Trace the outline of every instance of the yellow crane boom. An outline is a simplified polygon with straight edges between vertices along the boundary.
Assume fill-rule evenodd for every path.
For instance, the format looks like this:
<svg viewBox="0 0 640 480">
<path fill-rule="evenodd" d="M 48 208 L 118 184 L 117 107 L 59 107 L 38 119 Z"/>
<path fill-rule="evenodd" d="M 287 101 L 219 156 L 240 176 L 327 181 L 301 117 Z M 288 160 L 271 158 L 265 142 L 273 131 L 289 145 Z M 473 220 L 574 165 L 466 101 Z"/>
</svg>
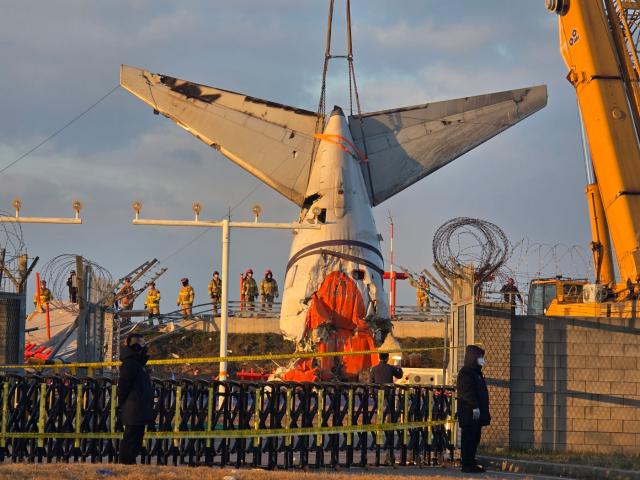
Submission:
<svg viewBox="0 0 640 480">
<path fill-rule="evenodd" d="M 613 281 L 613 269 L 608 238 L 610 234 L 622 283 L 638 281 L 640 270 L 639 236 L 640 232 L 640 146 L 638 140 L 640 121 L 640 89 L 638 83 L 640 72 L 637 48 L 640 23 L 640 2 L 619 0 L 546 0 L 547 8 L 559 14 L 560 51 L 569 70 L 567 77 L 575 89 L 591 153 L 595 182 L 587 187 L 587 191 L 593 236 L 594 263 L 597 282 L 608 283 Z"/>
</svg>

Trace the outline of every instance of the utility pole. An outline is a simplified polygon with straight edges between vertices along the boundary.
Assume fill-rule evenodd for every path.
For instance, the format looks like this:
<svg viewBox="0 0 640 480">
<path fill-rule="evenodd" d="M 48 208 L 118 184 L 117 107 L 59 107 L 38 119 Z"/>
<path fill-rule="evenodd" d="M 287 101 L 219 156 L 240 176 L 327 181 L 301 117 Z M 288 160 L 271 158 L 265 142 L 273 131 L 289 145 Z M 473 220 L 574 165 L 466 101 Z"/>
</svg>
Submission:
<svg viewBox="0 0 640 480">
<path fill-rule="evenodd" d="M 0 216 L 0 223 L 35 223 L 58 224 L 81 224 L 80 212 L 82 208 L 82 203 L 77 200 L 73 201 L 72 206 L 75 213 L 74 217 L 66 218 L 44 217 L 24 217 L 19 214 L 22 207 L 22 200 L 15 198 L 12 204 L 15 210 L 15 216 Z M 20 254 L 18 261 L 18 278 L 15 278 L 7 269 L 5 263 L 5 250 L 1 250 L 0 273 L 0 280 L 3 274 L 8 277 L 15 285 L 17 293 L 23 294 L 25 290 L 27 278 L 32 271 L 38 260 L 37 256 L 31 264 L 27 268 L 27 263 L 28 259 L 26 254 Z"/>
<path fill-rule="evenodd" d="M 393 219 L 389 211 L 390 231 L 390 293 L 389 291 L 390 299 L 389 304 L 390 310 L 390 314 L 391 318 L 395 318 L 395 303 L 396 295 L 395 291 L 396 283 L 394 267 L 394 224 Z"/>
<path fill-rule="evenodd" d="M 77 359 L 81 362 L 87 361 L 87 341 L 86 316 L 87 303 L 84 261 L 83 256 L 76 256 L 76 275 L 78 292 L 77 293 L 78 310 L 77 343 Z"/>
<path fill-rule="evenodd" d="M 15 286 L 17 294 L 21 296 L 18 332 L 19 332 L 18 345 L 18 356 L 20 364 L 23 360 L 26 311 L 26 283 L 29 276 L 38 261 L 36 256 L 29 266 L 27 254 L 20 252 L 14 252 L 19 254 L 18 261 L 18 271 L 14 276 L 7 268 L 5 261 L 5 254 L 4 249 L 1 253 L 2 259 L 0 263 L 0 276 L 4 276 L 10 279 Z M 0 216 L 0 223 L 31 223 L 54 224 L 81 224 L 80 212 L 82 208 L 82 202 L 75 200 L 72 205 L 75 215 L 69 218 L 41 217 L 24 217 L 19 214 L 22 207 L 22 201 L 16 198 L 12 203 L 15 212 L 15 216 Z"/>
<path fill-rule="evenodd" d="M 390 279 L 389 300 L 389 314 L 392 321 L 396 316 L 396 302 L 397 280 L 405 280 L 410 276 L 405 272 L 395 272 L 394 253 L 394 226 L 393 219 L 389 211 L 390 231 L 390 264 L 389 271 L 383 273 L 383 279 Z"/>
<path fill-rule="evenodd" d="M 322 225 L 315 223 L 304 224 L 300 223 L 270 223 L 258 222 L 261 211 L 260 205 L 255 205 L 252 210 L 255 217 L 254 222 L 232 222 L 229 216 L 220 221 L 204 221 L 199 219 L 202 208 L 199 203 L 193 203 L 192 208 L 195 216 L 194 220 L 178 220 L 140 219 L 140 213 L 143 205 L 137 201 L 132 204 L 135 214 L 133 225 L 180 227 L 222 228 L 222 287 L 221 310 L 220 341 L 220 352 L 219 356 L 223 358 L 227 356 L 228 318 L 228 284 L 230 253 L 231 228 L 300 230 L 305 229 L 320 229 Z M 220 364 L 219 378 L 224 381 L 227 376 L 227 362 L 223 360 Z"/>
</svg>

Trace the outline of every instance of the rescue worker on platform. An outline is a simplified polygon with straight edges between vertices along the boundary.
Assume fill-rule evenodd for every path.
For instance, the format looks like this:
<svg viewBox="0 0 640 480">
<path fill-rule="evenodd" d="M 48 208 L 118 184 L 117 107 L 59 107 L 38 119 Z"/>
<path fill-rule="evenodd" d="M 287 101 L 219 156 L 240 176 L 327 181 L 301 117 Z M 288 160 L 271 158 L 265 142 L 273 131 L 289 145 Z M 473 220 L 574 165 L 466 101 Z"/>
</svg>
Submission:
<svg viewBox="0 0 640 480">
<path fill-rule="evenodd" d="M 47 287 L 46 280 L 41 280 L 40 285 L 39 299 L 38 296 L 38 292 L 35 293 L 33 302 L 35 307 L 39 308 L 42 313 L 46 313 L 46 307 L 50 302 L 52 298 L 51 291 Z"/>
<path fill-rule="evenodd" d="M 214 271 L 212 279 L 208 285 L 208 291 L 210 299 L 211 299 L 213 316 L 217 316 L 220 305 L 222 290 L 222 283 L 218 271 Z"/>
<path fill-rule="evenodd" d="M 190 318 L 192 314 L 192 307 L 194 300 L 195 295 L 193 287 L 189 285 L 189 278 L 183 278 L 179 281 L 181 281 L 182 286 L 180 290 L 178 295 L 176 304 L 180 306 L 182 314 L 184 318 Z"/>
<path fill-rule="evenodd" d="M 266 269 L 265 276 L 260 285 L 261 307 L 263 311 L 267 310 L 272 311 L 274 299 L 279 297 L 278 285 L 275 279 L 273 279 L 273 275 L 270 269 Z"/>
<path fill-rule="evenodd" d="M 513 278 L 508 278 L 507 283 L 503 285 L 500 291 L 503 295 L 504 301 L 505 303 L 509 303 L 511 306 L 512 315 L 516 310 L 517 301 L 523 303 L 522 297 L 517 287 Z"/>
<path fill-rule="evenodd" d="M 122 310 L 133 310 L 135 291 L 130 279 L 131 278 L 126 278 L 122 287 L 119 292 L 118 297 L 119 305 Z"/>
<path fill-rule="evenodd" d="M 242 309 L 255 310 L 254 303 L 258 295 L 258 288 L 255 280 L 253 277 L 253 270 L 248 268 L 243 278 L 242 284 L 241 295 Z"/>
<path fill-rule="evenodd" d="M 71 270 L 68 278 L 66 284 L 68 288 L 69 292 L 69 299 L 71 303 L 77 303 L 78 283 L 77 276 L 75 270 Z"/>
<path fill-rule="evenodd" d="M 468 345 L 465 350 L 464 365 L 458 373 L 456 390 L 458 401 L 457 413 L 459 425 L 462 431 L 461 440 L 461 451 L 462 471 L 466 473 L 479 473 L 484 472 L 486 468 L 476 463 L 476 453 L 481 437 L 482 427 L 490 424 L 491 418 L 489 408 L 489 394 L 482 371 L 484 364 L 484 349 L 477 345 Z"/>
<path fill-rule="evenodd" d="M 416 306 L 418 307 L 418 311 L 425 313 L 429 311 L 430 300 L 429 297 L 430 290 L 430 286 L 426 279 L 425 275 L 420 275 L 418 281 L 416 282 L 413 277 L 409 278 L 410 283 L 416 290 Z"/>
<path fill-rule="evenodd" d="M 151 282 L 148 289 L 147 294 L 145 301 L 145 305 L 149 319 L 159 316 L 159 304 L 161 297 L 160 291 L 156 289 L 156 284 L 153 282 Z"/>
</svg>

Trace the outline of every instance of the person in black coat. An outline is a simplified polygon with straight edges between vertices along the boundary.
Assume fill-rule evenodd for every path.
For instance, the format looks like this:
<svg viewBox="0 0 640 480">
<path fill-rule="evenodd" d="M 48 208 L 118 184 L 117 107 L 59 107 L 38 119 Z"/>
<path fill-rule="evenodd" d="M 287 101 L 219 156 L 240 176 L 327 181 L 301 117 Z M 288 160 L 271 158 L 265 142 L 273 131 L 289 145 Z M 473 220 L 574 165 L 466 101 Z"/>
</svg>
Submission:
<svg viewBox="0 0 640 480">
<path fill-rule="evenodd" d="M 120 368 L 117 388 L 118 394 L 118 404 L 121 410 L 121 420 L 124 427 L 124 435 L 120 445 L 120 452 L 119 461 L 123 464 L 134 464 L 142 446 L 145 427 L 154 420 L 153 409 L 154 393 L 149 374 L 145 366 L 149 358 L 146 345 L 143 336 L 135 332 L 127 337 L 125 346 L 121 350 L 120 358 L 122 362 Z"/>
<path fill-rule="evenodd" d="M 484 467 L 476 463 L 476 453 L 481 437 L 482 427 L 490 424 L 491 419 L 489 409 L 489 394 L 482 371 L 484 364 L 484 350 L 476 345 L 468 345 L 465 351 L 464 365 L 457 374 L 457 393 L 458 403 L 457 412 L 459 425 L 462 431 L 461 440 L 461 449 L 462 471 L 468 473 L 479 473 L 485 471 Z"/>
<path fill-rule="evenodd" d="M 371 383 L 380 384 L 386 384 L 393 383 L 394 378 L 400 379 L 403 375 L 402 369 L 388 364 L 389 357 L 389 353 L 380 353 L 379 358 L 380 362 L 371 369 L 371 376 L 370 374 Z"/>
</svg>

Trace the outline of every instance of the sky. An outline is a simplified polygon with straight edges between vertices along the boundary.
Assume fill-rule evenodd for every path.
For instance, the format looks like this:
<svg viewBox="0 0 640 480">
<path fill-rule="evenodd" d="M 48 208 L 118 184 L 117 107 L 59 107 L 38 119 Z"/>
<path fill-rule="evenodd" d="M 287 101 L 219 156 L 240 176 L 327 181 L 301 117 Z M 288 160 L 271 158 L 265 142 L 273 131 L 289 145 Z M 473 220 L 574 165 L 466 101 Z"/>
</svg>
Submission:
<svg viewBox="0 0 640 480">
<path fill-rule="evenodd" d="M 452 217 L 464 216 L 486 219 L 500 226 L 517 247 L 511 264 L 524 276 L 542 264 L 540 250 L 548 248 L 545 273 L 554 274 L 574 266 L 566 254 L 576 246 L 585 253 L 590 237 L 584 192 L 585 176 L 575 97 L 558 50 L 557 19 L 544 8 L 544 1 L 478 0 L 352 0 L 353 43 L 362 110 L 367 112 L 547 83 L 550 101 L 543 110 L 376 207 L 374 211 L 378 231 L 388 240 L 390 214 L 395 223 L 395 262 L 414 271 L 431 266 L 431 240 L 438 227 Z M 166 0 L 58 0 L 53 2 L 0 0 L 0 64 L 4 65 L 0 83 L 0 169 L 70 121 L 117 85 L 120 63 L 315 111 L 319 97 L 328 1 L 315 0 L 170 1 Z M 262 205 L 264 221 L 291 221 L 297 217 L 298 207 L 163 117 L 153 115 L 151 109 L 120 88 L 79 120 L 0 175 L 0 210 L 10 211 L 13 198 L 22 198 L 22 216 L 72 216 L 71 203 L 76 198 L 83 202 L 82 226 L 23 225 L 24 239 L 30 256 L 40 256 L 40 267 L 60 253 L 80 254 L 108 269 L 116 279 L 144 261 L 155 257 L 169 270 L 157 284 L 163 295 L 162 310 L 171 310 L 182 276 L 190 277 L 198 299 L 204 302 L 211 271 L 220 268 L 220 231 L 132 226 L 132 201 L 141 200 L 146 218 L 192 218 L 191 205 L 196 200 L 203 205 L 202 218 L 219 219 L 231 209 L 233 219 L 249 221 L 254 203 Z M 249 266 L 260 276 L 269 267 L 281 284 L 292 237 L 288 231 L 232 231 L 230 297 L 237 298 L 237 278 Z M 336 59 L 330 65 L 327 104 L 348 106 L 346 64 Z M 336 0 L 334 53 L 344 53 L 344 2 Z M 411 287 L 400 285 L 399 304 L 415 301 Z"/>
</svg>

